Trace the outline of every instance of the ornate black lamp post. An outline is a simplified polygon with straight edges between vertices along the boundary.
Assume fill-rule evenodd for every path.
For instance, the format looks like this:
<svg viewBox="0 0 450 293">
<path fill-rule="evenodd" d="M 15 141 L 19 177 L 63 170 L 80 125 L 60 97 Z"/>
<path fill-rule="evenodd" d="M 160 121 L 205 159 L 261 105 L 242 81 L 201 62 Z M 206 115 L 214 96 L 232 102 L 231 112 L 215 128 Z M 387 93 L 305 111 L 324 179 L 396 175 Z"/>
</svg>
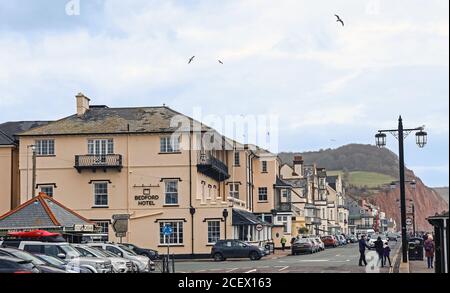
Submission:
<svg viewBox="0 0 450 293">
<path fill-rule="evenodd" d="M 405 264 L 408 260 L 408 250 L 406 222 L 406 204 L 405 185 L 404 162 L 404 139 L 412 132 L 416 132 L 416 142 L 419 147 L 422 148 L 426 145 L 427 141 L 427 134 L 424 130 L 424 126 L 412 129 L 404 129 L 403 126 L 402 117 L 400 116 L 398 120 L 398 129 L 383 130 L 379 130 L 375 137 L 377 146 L 382 147 L 386 146 L 386 133 L 390 133 L 398 139 L 399 145 L 399 158 L 400 192 L 401 216 L 402 240 L 402 260 Z"/>
<path fill-rule="evenodd" d="M 224 239 L 227 240 L 227 218 L 229 215 L 228 209 L 224 209 L 223 212 L 224 224 L 225 225 L 224 228 L 225 235 Z"/>
</svg>

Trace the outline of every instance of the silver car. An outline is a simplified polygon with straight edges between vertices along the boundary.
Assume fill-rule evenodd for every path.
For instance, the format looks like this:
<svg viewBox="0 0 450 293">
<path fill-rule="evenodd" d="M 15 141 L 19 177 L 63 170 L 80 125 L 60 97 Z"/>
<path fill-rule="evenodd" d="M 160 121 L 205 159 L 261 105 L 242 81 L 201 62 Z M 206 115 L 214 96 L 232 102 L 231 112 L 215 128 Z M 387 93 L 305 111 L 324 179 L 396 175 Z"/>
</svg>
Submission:
<svg viewBox="0 0 450 293">
<path fill-rule="evenodd" d="M 71 244 L 83 257 L 93 257 L 103 259 L 108 259 L 112 262 L 113 271 L 116 273 L 127 273 L 132 272 L 132 262 L 126 259 L 113 254 L 107 254 L 106 251 L 103 251 L 97 248 L 82 244 Z"/>
</svg>

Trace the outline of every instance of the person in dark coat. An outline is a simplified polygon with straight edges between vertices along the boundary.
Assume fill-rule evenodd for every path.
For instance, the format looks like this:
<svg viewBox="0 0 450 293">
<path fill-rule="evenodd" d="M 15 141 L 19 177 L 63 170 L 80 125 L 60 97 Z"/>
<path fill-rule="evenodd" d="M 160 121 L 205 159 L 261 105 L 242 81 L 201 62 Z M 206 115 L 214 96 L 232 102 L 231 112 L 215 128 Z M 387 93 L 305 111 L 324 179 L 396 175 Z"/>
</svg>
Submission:
<svg viewBox="0 0 450 293">
<path fill-rule="evenodd" d="M 381 261 L 381 267 L 384 267 L 384 251 L 383 242 L 381 238 L 382 237 L 378 237 L 376 241 L 374 243 L 376 252 L 377 252 L 379 258 L 377 264 Z"/>
<path fill-rule="evenodd" d="M 391 249 L 388 244 L 387 242 L 385 245 L 384 243 L 384 255 L 383 253 L 384 259 L 383 257 L 385 266 L 388 263 L 386 262 L 388 259 L 389 263 L 389 267 L 393 267 L 392 266 L 390 258 L 390 255 Z"/>
<path fill-rule="evenodd" d="M 428 269 L 433 269 L 433 262 L 435 250 L 435 246 L 432 235 L 428 235 L 428 239 L 425 241 L 424 245 L 425 251 L 425 255 L 427 258 Z"/>
<path fill-rule="evenodd" d="M 369 247 L 366 242 L 365 235 L 362 235 L 359 241 L 359 251 L 360 253 L 359 266 L 367 266 L 367 260 L 366 262 L 365 252 L 366 248 L 370 248 Z"/>
</svg>

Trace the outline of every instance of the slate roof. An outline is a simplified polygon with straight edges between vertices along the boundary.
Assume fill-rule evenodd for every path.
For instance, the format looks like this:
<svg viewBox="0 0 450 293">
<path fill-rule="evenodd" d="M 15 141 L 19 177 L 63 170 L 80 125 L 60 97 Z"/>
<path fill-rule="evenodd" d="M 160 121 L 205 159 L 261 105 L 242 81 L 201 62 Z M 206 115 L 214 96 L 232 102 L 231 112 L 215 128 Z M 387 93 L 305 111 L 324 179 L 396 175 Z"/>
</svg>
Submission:
<svg viewBox="0 0 450 293">
<path fill-rule="evenodd" d="M 276 181 L 275 186 L 277 187 L 281 187 L 292 188 L 292 185 L 291 185 L 283 180 L 277 176 L 276 179 Z"/>
<path fill-rule="evenodd" d="M 297 188 L 303 188 L 307 186 L 307 179 L 305 178 L 291 178 L 287 179 L 282 179 L 286 182 L 292 186 L 292 187 Z"/>
<path fill-rule="evenodd" d="M 76 224 L 83 225 L 93 224 L 88 220 L 74 212 L 52 198 L 42 193 L 39 194 L 39 195 L 24 203 L 15 209 L 1 216 L 0 217 L 0 229 L 4 230 L 9 229 L 36 228 L 35 229 L 64 227 L 71 228 Z"/>
<path fill-rule="evenodd" d="M 209 131 L 214 130 L 207 126 L 165 106 L 161 107 L 146 107 L 114 108 L 91 106 L 84 115 L 79 116 L 75 114 L 34 129 L 21 133 L 21 136 L 58 135 L 77 134 L 105 134 L 128 133 L 171 133 L 179 129 L 180 124 L 176 123 L 171 125 L 171 119 L 177 116 L 190 122 L 195 126 L 201 127 L 202 131 Z"/>
<path fill-rule="evenodd" d="M 232 212 L 232 225 L 256 225 L 261 224 L 267 226 L 272 224 L 265 222 L 261 220 L 254 214 L 250 212 L 243 210 L 237 209 L 233 209 Z"/>
<path fill-rule="evenodd" d="M 0 145 L 9 145 L 16 144 L 18 141 L 15 136 L 22 132 L 27 131 L 34 128 L 45 125 L 49 123 L 49 121 L 19 121 L 15 122 L 8 122 L 0 124 Z"/>
</svg>

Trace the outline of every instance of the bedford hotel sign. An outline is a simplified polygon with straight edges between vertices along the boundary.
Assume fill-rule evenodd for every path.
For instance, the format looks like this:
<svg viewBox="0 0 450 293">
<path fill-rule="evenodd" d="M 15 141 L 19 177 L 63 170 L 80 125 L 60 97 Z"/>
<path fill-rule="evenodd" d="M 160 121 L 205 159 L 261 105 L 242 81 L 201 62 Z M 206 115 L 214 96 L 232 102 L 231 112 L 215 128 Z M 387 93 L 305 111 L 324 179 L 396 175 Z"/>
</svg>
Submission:
<svg viewBox="0 0 450 293">
<path fill-rule="evenodd" d="M 155 201 L 158 201 L 159 199 L 159 195 L 154 194 L 153 196 L 150 192 L 150 189 L 144 189 L 143 194 L 141 195 L 136 195 L 134 198 L 138 206 L 155 206 Z"/>
</svg>

